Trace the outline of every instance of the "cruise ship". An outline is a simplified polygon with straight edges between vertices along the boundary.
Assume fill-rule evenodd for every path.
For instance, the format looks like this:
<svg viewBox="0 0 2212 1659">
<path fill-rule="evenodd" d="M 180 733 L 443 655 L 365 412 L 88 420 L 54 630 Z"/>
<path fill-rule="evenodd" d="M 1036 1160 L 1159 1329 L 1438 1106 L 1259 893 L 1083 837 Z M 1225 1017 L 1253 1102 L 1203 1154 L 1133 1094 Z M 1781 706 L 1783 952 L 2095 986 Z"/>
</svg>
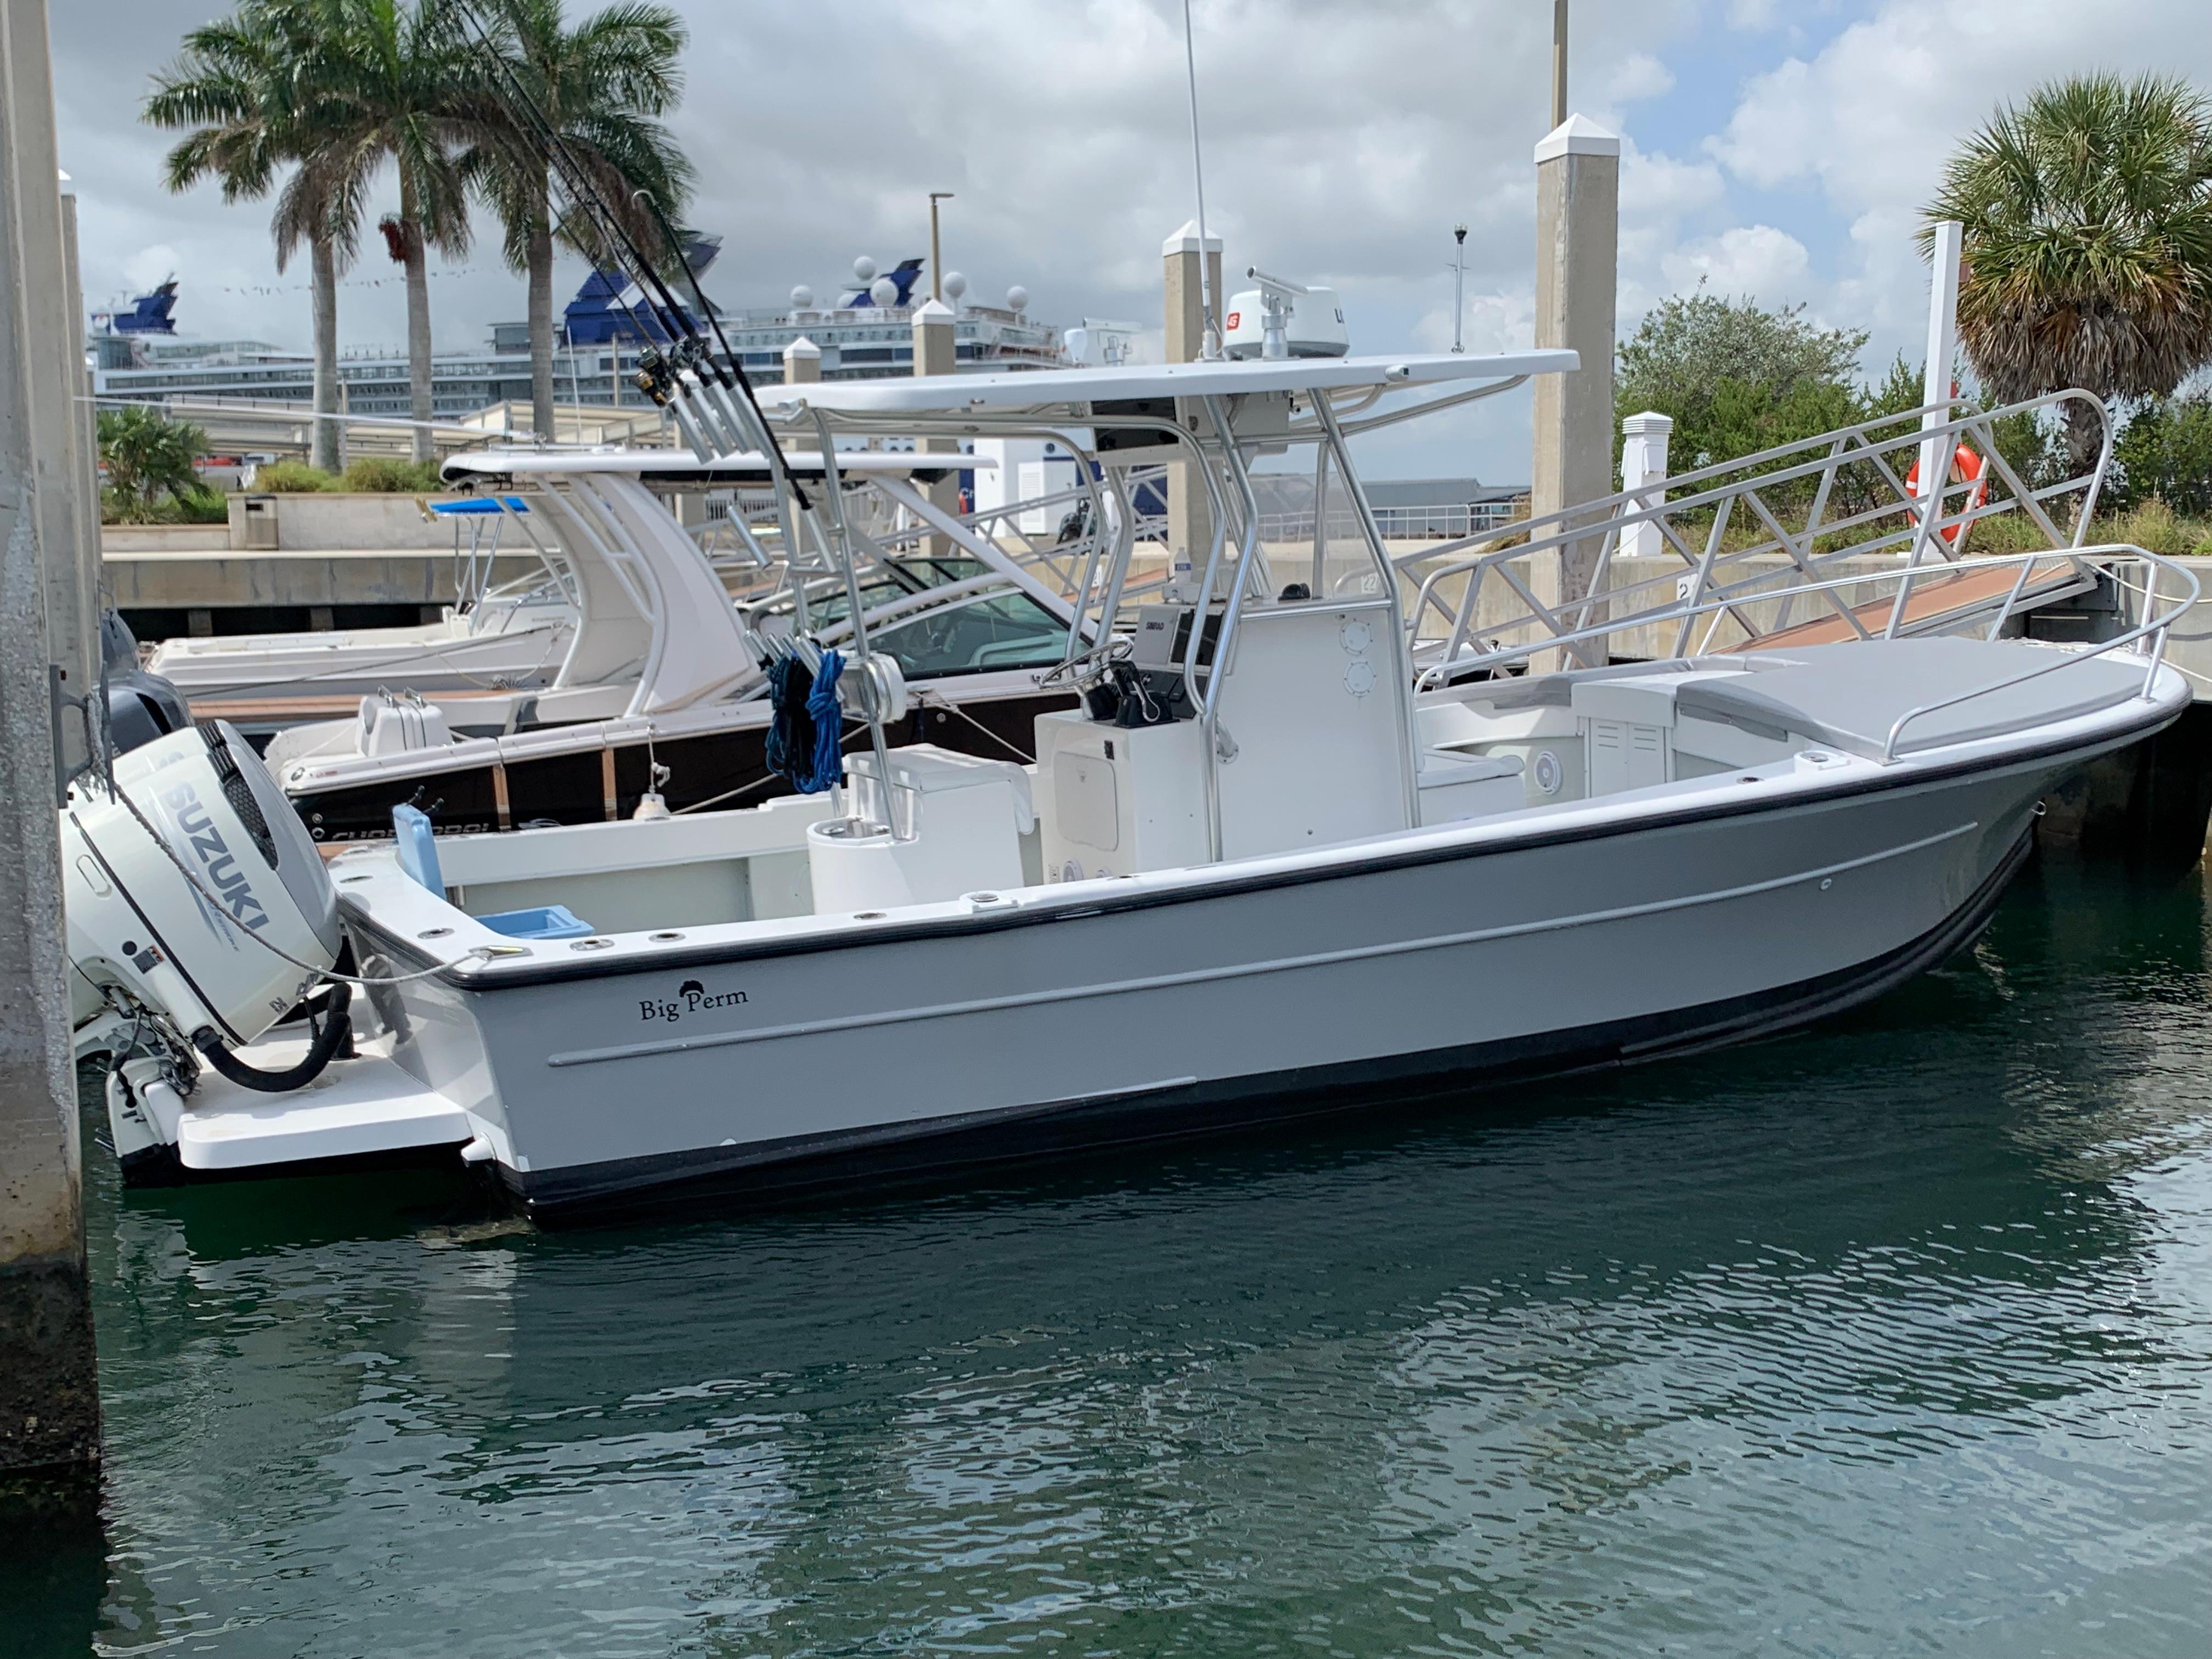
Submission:
<svg viewBox="0 0 2212 1659">
<path fill-rule="evenodd" d="M 119 400 L 222 399 L 305 405 L 313 402 L 311 356 L 254 340 L 198 340 L 175 333 L 178 283 L 173 278 L 125 309 L 94 313 L 87 351 L 98 398 Z M 922 258 L 905 258 L 881 275 L 866 258 L 855 261 L 854 282 L 828 291 L 823 304 L 803 284 L 781 306 L 733 311 L 708 301 L 749 376 L 760 385 L 781 382 L 785 349 L 803 336 L 820 349 L 823 380 L 876 378 L 911 374 L 913 311 L 928 297 Z M 562 404 L 649 407 L 633 381 L 640 350 L 650 329 L 620 276 L 594 270 L 566 307 L 555 353 L 556 398 Z M 1026 292 L 1017 285 L 997 307 L 969 301 L 964 282 L 956 271 L 945 277 L 945 302 L 954 307 L 958 368 L 963 373 L 1056 368 L 1077 361 L 1096 325 L 1070 345 L 1057 326 L 1030 316 Z M 531 395 L 527 325 L 496 323 L 481 350 L 438 353 L 433 358 L 433 417 L 455 420 L 502 402 L 526 403 Z M 406 417 L 410 411 L 407 357 L 403 350 L 347 353 L 339 362 L 341 408 L 348 415 Z M 688 249 L 702 276 L 720 252 L 720 237 L 702 235 Z"/>
</svg>

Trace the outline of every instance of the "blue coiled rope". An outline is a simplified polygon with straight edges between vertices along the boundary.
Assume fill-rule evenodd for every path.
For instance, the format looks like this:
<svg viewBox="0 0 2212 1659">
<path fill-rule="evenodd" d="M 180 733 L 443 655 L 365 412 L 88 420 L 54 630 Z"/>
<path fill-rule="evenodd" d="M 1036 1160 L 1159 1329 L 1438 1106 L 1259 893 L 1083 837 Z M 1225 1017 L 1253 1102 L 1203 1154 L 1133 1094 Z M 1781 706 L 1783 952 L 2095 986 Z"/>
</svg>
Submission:
<svg viewBox="0 0 2212 1659">
<path fill-rule="evenodd" d="M 842 781 L 842 707 L 837 687 L 844 661 L 836 651 L 825 651 L 819 672 L 811 672 L 798 657 L 781 658 L 768 667 L 772 714 L 764 756 L 769 769 L 787 779 L 799 793 L 811 794 L 832 789 Z"/>
<path fill-rule="evenodd" d="M 842 714 L 838 684 L 844 660 L 836 650 L 825 651 L 807 698 L 806 708 L 814 726 L 810 781 L 793 781 L 802 793 L 823 793 L 839 784 L 842 776 Z"/>
</svg>

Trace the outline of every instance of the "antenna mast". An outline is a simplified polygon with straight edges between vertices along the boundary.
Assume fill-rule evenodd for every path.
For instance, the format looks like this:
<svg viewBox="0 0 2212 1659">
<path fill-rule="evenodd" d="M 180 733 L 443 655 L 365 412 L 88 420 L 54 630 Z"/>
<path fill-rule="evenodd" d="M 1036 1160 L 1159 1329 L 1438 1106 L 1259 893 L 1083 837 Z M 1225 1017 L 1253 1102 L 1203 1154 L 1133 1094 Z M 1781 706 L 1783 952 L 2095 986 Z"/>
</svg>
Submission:
<svg viewBox="0 0 2212 1659">
<path fill-rule="evenodd" d="M 1217 361 L 1222 356 L 1222 330 L 1212 266 L 1209 262 L 1194 56 L 1194 44 L 1190 0 L 1183 0 L 1187 60 L 1200 247 L 1199 254 L 1206 322 L 1201 355 L 1206 361 Z"/>
</svg>

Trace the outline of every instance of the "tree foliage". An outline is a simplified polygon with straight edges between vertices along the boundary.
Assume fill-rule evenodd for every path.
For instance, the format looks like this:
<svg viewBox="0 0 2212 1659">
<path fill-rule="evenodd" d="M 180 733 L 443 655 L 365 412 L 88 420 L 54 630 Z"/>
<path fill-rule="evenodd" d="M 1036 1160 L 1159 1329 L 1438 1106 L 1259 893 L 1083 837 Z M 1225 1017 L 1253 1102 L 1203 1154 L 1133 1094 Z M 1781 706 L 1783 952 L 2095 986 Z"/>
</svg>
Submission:
<svg viewBox="0 0 2212 1659">
<path fill-rule="evenodd" d="M 1768 310 L 1749 298 L 1727 299 L 1700 287 L 1660 301 L 1620 349 L 1615 402 L 1619 417 L 1651 410 L 1674 418 L 1670 470 L 1681 472 L 1815 434 L 1860 418 L 1861 395 L 1856 382 L 1858 358 L 1869 337 L 1863 331 L 1819 328 L 1805 319 L 1802 306 Z"/>
<path fill-rule="evenodd" d="M 100 410 L 96 418 L 96 436 L 109 516 L 123 523 L 150 523 L 178 516 L 186 504 L 196 504 L 206 493 L 195 471 L 195 462 L 208 453 L 206 434 L 198 427 L 168 419 L 158 410 L 143 404 Z"/>
<path fill-rule="evenodd" d="M 2135 508 L 2156 499 L 2184 517 L 2212 519 L 2212 395 L 2200 394 L 2149 401 L 2134 412 L 2115 444 L 2116 486 L 2112 492 L 2116 505 Z"/>
<path fill-rule="evenodd" d="M 1935 222 L 1957 219 L 1964 228 L 1965 268 L 1960 297 L 1960 339 L 1978 376 L 1996 400 L 2008 403 L 2079 386 L 2106 398 L 2166 397 L 2212 356 L 2212 103 L 2180 80 L 2150 74 L 2130 81 L 2100 73 L 2051 82 L 1999 112 L 1951 158 L 1920 236 L 1931 247 Z M 2083 406 L 2068 410 L 2067 439 L 2076 471 L 2093 464 L 2102 431 L 2094 410 Z"/>
</svg>

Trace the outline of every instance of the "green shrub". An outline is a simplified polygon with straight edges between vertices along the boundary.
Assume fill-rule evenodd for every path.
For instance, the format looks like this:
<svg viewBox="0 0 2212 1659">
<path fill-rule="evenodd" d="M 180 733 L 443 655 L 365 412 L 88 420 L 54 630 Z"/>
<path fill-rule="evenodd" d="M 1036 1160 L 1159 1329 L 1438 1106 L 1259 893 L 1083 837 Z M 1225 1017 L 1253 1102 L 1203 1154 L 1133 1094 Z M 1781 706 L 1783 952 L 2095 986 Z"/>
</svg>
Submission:
<svg viewBox="0 0 2212 1659">
<path fill-rule="evenodd" d="M 228 498 L 222 491 L 203 487 L 177 497 L 175 504 L 178 523 L 209 525 L 227 523 L 228 514 Z"/>
<path fill-rule="evenodd" d="M 301 460 L 283 459 L 258 466 L 252 487 L 256 493 L 310 493 L 332 490 L 339 488 L 339 480 L 334 476 Z"/>
<path fill-rule="evenodd" d="M 2125 511 L 2098 524 L 2096 539 L 2140 547 L 2149 552 L 2167 556 L 2189 555 L 2199 538 L 2164 500 L 2154 495 Z"/>
<path fill-rule="evenodd" d="M 368 493 L 427 493 L 442 489 L 436 462 L 414 462 L 392 458 L 374 457 L 356 459 L 345 468 L 341 486 L 348 491 Z"/>
</svg>

